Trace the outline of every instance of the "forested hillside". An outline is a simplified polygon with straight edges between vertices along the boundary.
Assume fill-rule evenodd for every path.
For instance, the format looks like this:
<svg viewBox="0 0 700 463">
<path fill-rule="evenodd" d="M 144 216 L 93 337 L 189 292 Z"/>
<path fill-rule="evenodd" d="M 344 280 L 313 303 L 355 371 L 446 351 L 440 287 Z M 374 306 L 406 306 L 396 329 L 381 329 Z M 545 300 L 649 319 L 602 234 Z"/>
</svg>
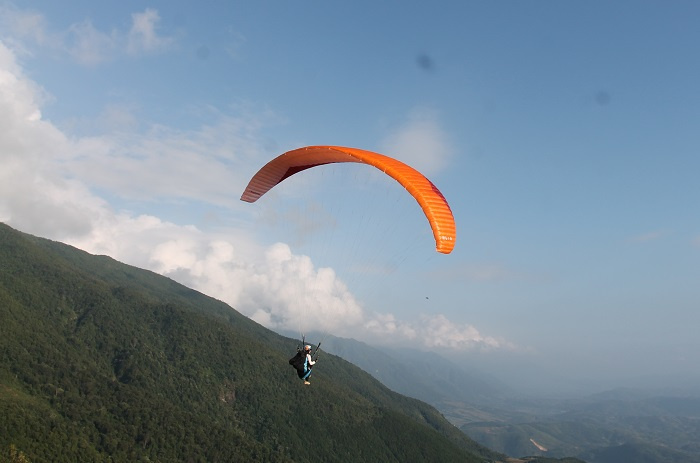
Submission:
<svg viewBox="0 0 700 463">
<path fill-rule="evenodd" d="M 399 462 L 416 461 L 471 462 L 498 461 L 501 457 L 471 441 L 428 405 L 393 393 L 367 374 L 336 356 L 324 355 L 315 371 L 311 387 L 303 386 L 287 363 L 297 343 L 268 331 L 224 304 L 158 275 L 119 263 L 107 257 L 93 256 L 65 245 L 26 235 L 0 223 L 0 461 L 65 462 L 88 461 L 162 461 Z"/>
</svg>

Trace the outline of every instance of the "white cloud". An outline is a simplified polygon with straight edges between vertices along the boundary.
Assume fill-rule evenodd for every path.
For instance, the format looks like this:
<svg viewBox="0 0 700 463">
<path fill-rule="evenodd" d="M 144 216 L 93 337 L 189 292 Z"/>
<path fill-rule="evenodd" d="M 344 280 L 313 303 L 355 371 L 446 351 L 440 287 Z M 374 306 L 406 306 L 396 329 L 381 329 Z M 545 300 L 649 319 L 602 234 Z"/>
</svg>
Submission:
<svg viewBox="0 0 700 463">
<path fill-rule="evenodd" d="M 98 117 L 86 122 L 89 127 L 91 125 L 99 131 L 104 132 L 120 133 L 127 132 L 136 132 L 139 127 L 139 122 L 135 113 L 139 109 L 137 104 L 108 104 L 101 112 Z"/>
<path fill-rule="evenodd" d="M 0 41 L 0 102 L 3 106 L 4 111 L 0 114 L 3 124 L 11 124 L 4 129 L 9 130 L 26 121 L 38 121 L 41 117 L 39 106 L 44 97 L 42 89 L 30 80 L 24 78 L 22 71 L 16 61 L 12 52 Z"/>
<path fill-rule="evenodd" d="M 482 335 L 474 326 L 467 324 L 455 324 L 441 314 L 433 315 L 424 315 L 416 321 L 410 322 L 398 320 L 393 314 L 375 314 L 366 320 L 364 326 L 366 330 L 365 337 L 369 334 L 372 343 L 390 343 L 401 344 L 410 343 L 414 346 L 430 349 L 448 349 L 456 351 L 514 349 L 514 345 L 504 340 L 489 336 Z"/>
<path fill-rule="evenodd" d="M 0 220 L 14 223 L 19 227 L 31 226 L 39 234 L 66 231 L 74 232 L 84 230 L 89 226 L 90 216 L 96 207 L 102 207 L 100 198 L 85 198 L 87 191 L 80 183 L 61 176 L 60 165 L 70 147 L 70 141 L 51 124 L 42 120 L 39 106 L 41 91 L 38 86 L 24 77 L 9 49 L 0 42 L 0 158 L 2 166 L 0 170 L 0 195 L 3 199 L 0 209 Z"/>
<path fill-rule="evenodd" d="M 129 31 L 115 29 L 103 31 L 96 28 L 90 19 L 72 23 L 63 31 L 53 31 L 42 14 L 31 10 L 23 10 L 6 4 L 0 8 L 0 24 L 20 40 L 49 49 L 60 54 L 65 54 L 82 65 L 93 66 L 116 59 L 121 55 L 137 56 L 162 52 L 168 50 L 175 42 L 175 37 L 159 34 L 157 28 L 160 18 L 157 10 L 149 8 L 142 12 L 132 14 L 132 22 Z M 12 48 L 26 53 L 26 47 L 19 40 L 10 39 Z"/>
<path fill-rule="evenodd" d="M 340 335 L 418 342 L 427 346 L 471 349 L 476 347 L 499 348 L 502 344 L 467 325 L 454 325 L 442 316 L 408 322 L 400 320 L 392 313 L 367 313 L 332 268 L 317 268 L 308 256 L 294 254 L 286 243 L 278 243 L 265 248 L 245 225 L 206 231 L 192 225 L 178 224 L 150 214 L 137 214 L 115 208 L 104 198 L 125 196 L 131 191 L 139 191 L 131 197 L 146 201 L 179 198 L 217 204 L 229 211 L 239 206 L 238 196 L 253 165 L 261 165 L 261 157 L 268 158 L 256 140 L 259 123 L 224 116 L 215 124 L 190 131 L 178 131 L 165 127 L 155 127 L 144 134 L 124 133 L 107 137 L 71 138 L 40 117 L 41 88 L 24 75 L 10 50 L 0 41 L 0 217 L 1 221 L 26 232 L 68 243 L 92 253 L 108 255 L 120 261 L 166 275 L 188 286 L 224 301 L 240 312 L 273 329 L 321 330 Z M 99 196 L 95 191 L 107 192 L 109 196 Z"/>
<path fill-rule="evenodd" d="M 4 29 L 11 32 L 12 36 L 18 37 L 22 39 L 28 39 L 40 45 L 50 45 L 50 41 L 46 34 L 47 28 L 46 20 L 43 15 L 35 11 L 29 10 L 20 10 L 10 3 L 5 3 L 0 6 L 0 25 Z M 13 41 L 12 37 L 2 38 L 7 41 Z"/>
<path fill-rule="evenodd" d="M 421 324 L 421 336 L 424 341 L 426 347 L 433 348 L 449 348 L 454 350 L 487 349 L 512 348 L 511 344 L 493 337 L 483 335 L 474 327 L 468 324 L 462 325 L 458 325 L 451 322 L 441 314 L 436 316 L 424 318 Z"/>
<path fill-rule="evenodd" d="M 437 112 L 423 108 L 418 108 L 413 110 L 405 123 L 388 135 L 381 145 L 382 152 L 395 157 L 420 171 L 425 175 L 429 177 L 447 168 L 452 152 L 447 135 L 440 125 Z"/>
<path fill-rule="evenodd" d="M 130 132 L 129 128 L 135 125 L 131 115 L 122 109 L 105 115 L 105 121 L 113 127 L 120 127 L 122 131 L 110 131 L 108 135 L 81 138 L 74 143 L 71 162 L 64 167 L 69 175 L 83 179 L 91 187 L 109 190 L 111 194 L 123 199 L 147 201 L 153 203 L 160 201 L 199 201 L 226 208 L 243 208 L 239 198 L 250 176 L 260 165 L 265 155 L 258 136 L 259 124 L 256 118 L 269 116 L 255 116 L 250 121 L 243 117 L 234 117 L 214 112 L 209 114 L 216 122 L 193 130 L 178 130 L 163 126 L 153 126 L 144 133 Z M 267 121 L 274 121 L 272 115 Z"/>
<path fill-rule="evenodd" d="M 76 61 L 87 66 L 94 66 L 106 61 L 110 61 L 116 56 L 119 51 L 121 40 L 119 34 L 115 31 L 109 34 L 95 29 L 90 20 L 87 20 L 71 25 L 68 30 L 64 35 L 63 44 L 64 50 Z"/>
<path fill-rule="evenodd" d="M 261 316 L 275 320 L 270 326 L 275 328 L 298 329 L 305 331 L 315 330 L 337 332 L 349 326 L 357 326 L 363 318 L 362 309 L 342 282 L 336 278 L 334 271 L 329 268 L 314 268 L 313 264 L 307 256 L 294 255 L 286 244 L 278 243 L 267 250 L 263 261 L 237 269 L 236 279 L 241 283 L 238 296 L 240 307 L 248 307 L 247 312 L 255 311 L 254 315 Z"/>
<path fill-rule="evenodd" d="M 161 36 L 157 33 L 156 28 L 160 20 L 160 17 L 157 11 L 150 8 L 141 13 L 132 13 L 132 25 L 127 37 L 127 51 L 131 54 L 152 53 L 167 49 L 175 40 L 171 37 Z"/>
<path fill-rule="evenodd" d="M 119 39 L 116 33 L 108 34 L 102 32 L 96 29 L 88 19 L 83 22 L 72 24 L 66 33 L 63 45 L 68 54 L 77 62 L 84 65 L 93 66 L 109 60 L 113 58 L 119 46 Z"/>
</svg>

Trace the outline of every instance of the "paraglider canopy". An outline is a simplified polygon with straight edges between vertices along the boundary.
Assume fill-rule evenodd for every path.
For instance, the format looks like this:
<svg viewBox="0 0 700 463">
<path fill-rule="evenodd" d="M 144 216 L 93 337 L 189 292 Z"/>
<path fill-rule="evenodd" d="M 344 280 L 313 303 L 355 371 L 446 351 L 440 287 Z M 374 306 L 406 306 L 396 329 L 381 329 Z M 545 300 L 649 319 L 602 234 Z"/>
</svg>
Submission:
<svg viewBox="0 0 700 463">
<path fill-rule="evenodd" d="M 448 255 L 454 248 L 456 236 L 456 228 L 453 215 L 447 201 L 435 185 L 417 170 L 393 158 L 380 154 L 360 149 L 336 146 L 309 146 L 286 152 L 266 164 L 252 178 L 242 195 L 241 200 L 252 203 L 256 201 L 276 185 L 291 176 L 310 168 L 330 163 L 361 163 L 373 166 L 399 182 L 411 194 L 421 207 L 429 222 L 434 236 L 437 251 Z"/>
</svg>

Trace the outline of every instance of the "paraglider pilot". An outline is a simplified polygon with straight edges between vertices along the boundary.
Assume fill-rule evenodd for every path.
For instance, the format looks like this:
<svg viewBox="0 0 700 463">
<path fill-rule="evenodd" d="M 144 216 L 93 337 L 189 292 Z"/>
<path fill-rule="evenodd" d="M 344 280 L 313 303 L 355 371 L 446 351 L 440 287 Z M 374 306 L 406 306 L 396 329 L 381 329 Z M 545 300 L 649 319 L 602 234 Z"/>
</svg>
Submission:
<svg viewBox="0 0 700 463">
<path fill-rule="evenodd" d="M 308 380 L 312 372 L 312 366 L 317 362 L 312 359 L 311 350 L 311 346 L 307 344 L 304 348 L 304 352 L 305 356 L 303 368 L 304 375 L 301 377 L 306 385 L 310 384 Z"/>
<path fill-rule="evenodd" d="M 312 359 L 311 346 L 306 344 L 303 349 L 298 351 L 295 357 L 290 359 L 289 363 L 296 368 L 299 378 L 303 380 L 305 385 L 311 384 L 308 380 L 312 372 L 312 367 L 317 362 Z"/>
</svg>

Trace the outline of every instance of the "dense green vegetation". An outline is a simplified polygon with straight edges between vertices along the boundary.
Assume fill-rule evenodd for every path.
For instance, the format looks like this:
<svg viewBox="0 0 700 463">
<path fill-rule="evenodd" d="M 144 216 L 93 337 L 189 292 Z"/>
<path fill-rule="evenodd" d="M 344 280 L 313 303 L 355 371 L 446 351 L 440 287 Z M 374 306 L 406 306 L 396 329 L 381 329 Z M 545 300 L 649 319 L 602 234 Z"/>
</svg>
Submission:
<svg viewBox="0 0 700 463">
<path fill-rule="evenodd" d="M 337 356 L 325 355 L 315 370 L 312 387 L 303 386 L 287 363 L 297 343 L 268 331 L 221 303 L 155 274 L 118 263 L 110 258 L 90 255 L 65 245 L 26 235 L 0 224 L 0 461 L 98 462 L 131 461 L 351 462 L 356 461 L 391 462 L 415 461 L 476 462 L 500 460 L 500 456 L 470 440 L 427 404 L 395 394 L 368 375 Z"/>
</svg>

